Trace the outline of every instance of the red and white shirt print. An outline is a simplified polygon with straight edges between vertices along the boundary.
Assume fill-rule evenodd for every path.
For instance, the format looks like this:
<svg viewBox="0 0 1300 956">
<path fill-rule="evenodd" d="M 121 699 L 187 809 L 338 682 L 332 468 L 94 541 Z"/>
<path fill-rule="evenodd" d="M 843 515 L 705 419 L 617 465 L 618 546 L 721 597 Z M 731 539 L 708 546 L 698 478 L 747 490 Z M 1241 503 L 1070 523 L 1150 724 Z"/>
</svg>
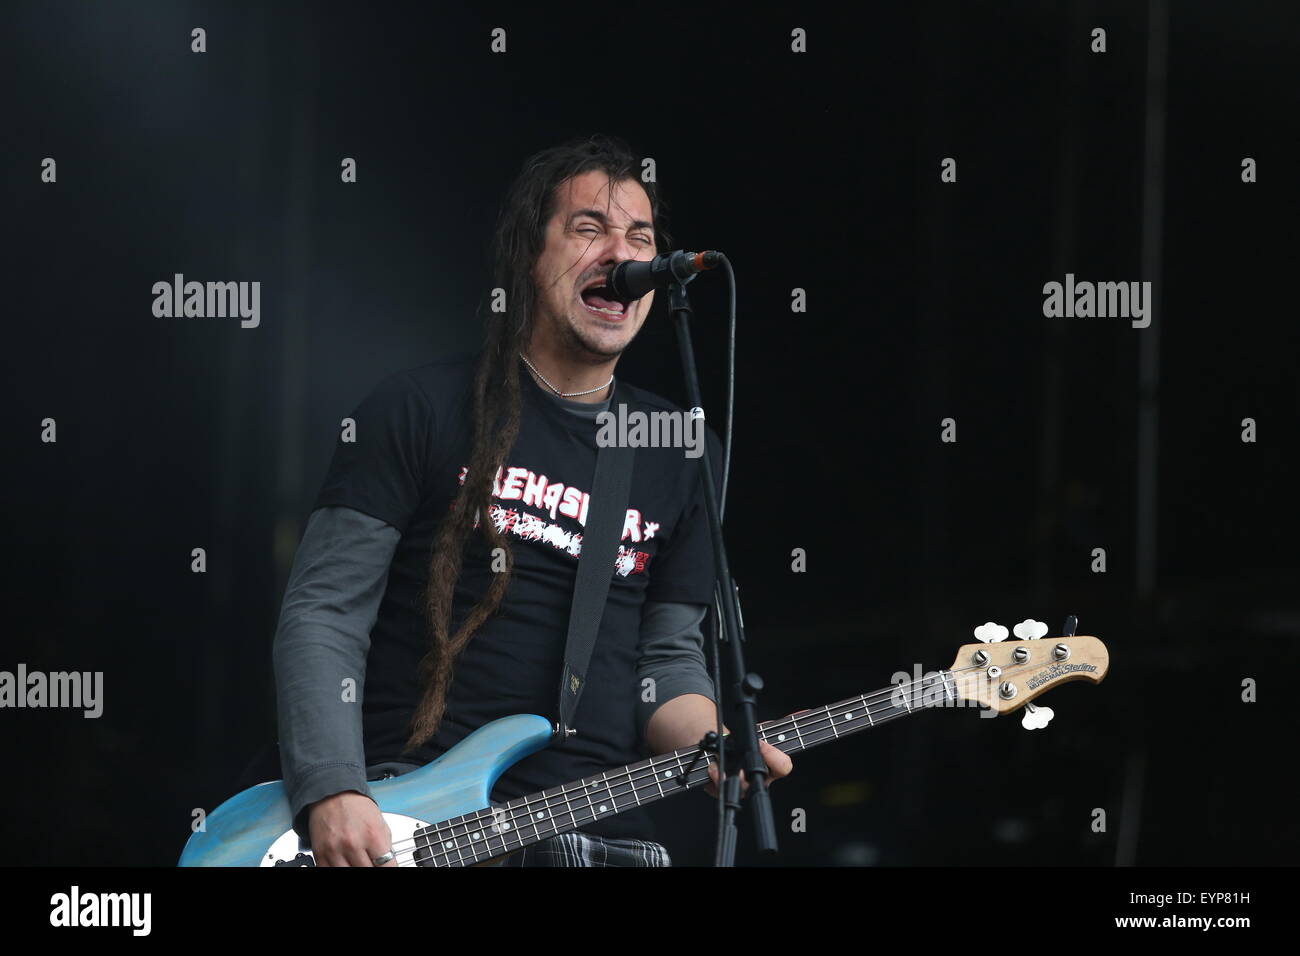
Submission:
<svg viewBox="0 0 1300 956">
<path fill-rule="evenodd" d="M 520 503 L 516 505 L 490 504 L 489 514 L 499 533 L 514 535 L 526 541 L 543 542 L 576 558 L 581 554 L 582 532 L 565 530 L 556 520 L 562 515 L 584 526 L 590 503 L 590 494 L 570 485 L 549 481 L 547 477 L 522 467 L 504 466 L 494 476 L 492 496 L 500 501 Z M 633 547 L 638 543 L 652 539 L 660 527 L 659 523 L 645 519 L 638 509 L 628 508 L 615 564 L 615 572 L 621 576 L 644 573 L 651 554 Z M 457 481 L 463 485 L 467 474 L 467 466 L 462 466 Z"/>
</svg>

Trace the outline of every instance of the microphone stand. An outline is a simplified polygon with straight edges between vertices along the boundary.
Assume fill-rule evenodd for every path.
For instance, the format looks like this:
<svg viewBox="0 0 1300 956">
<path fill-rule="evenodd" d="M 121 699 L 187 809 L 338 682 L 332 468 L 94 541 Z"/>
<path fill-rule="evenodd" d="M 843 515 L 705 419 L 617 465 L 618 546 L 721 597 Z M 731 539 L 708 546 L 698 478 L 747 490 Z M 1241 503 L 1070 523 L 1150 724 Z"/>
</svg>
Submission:
<svg viewBox="0 0 1300 956">
<path fill-rule="evenodd" d="M 768 771 L 759 746 L 757 731 L 757 693 L 764 687 L 760 677 L 746 670 L 743 648 L 743 622 L 736 585 L 731 576 L 722 533 L 722 521 L 706 432 L 700 461 L 705 502 L 713 549 L 715 572 L 715 602 L 722 627 L 712 635 L 714 660 L 722 662 L 720 641 L 728 646 L 731 674 L 739 676 L 735 688 L 739 729 L 721 738 L 721 730 L 702 739 L 700 750 L 718 752 L 720 767 L 735 767 L 730 757 L 737 757 L 749 785 L 748 800 L 755 826 L 756 845 L 760 853 L 773 854 L 777 851 L 776 831 L 767 784 Z M 675 325 L 689 401 L 693 408 L 703 408 L 689 325 L 692 309 L 685 287 L 693 275 L 669 285 L 669 311 Z M 724 805 L 714 864 L 721 867 L 734 866 L 737 830 L 736 819 L 741 806 L 740 773 L 728 769 L 719 787 Z M 720 710 L 723 702 L 723 687 L 716 688 Z"/>
</svg>

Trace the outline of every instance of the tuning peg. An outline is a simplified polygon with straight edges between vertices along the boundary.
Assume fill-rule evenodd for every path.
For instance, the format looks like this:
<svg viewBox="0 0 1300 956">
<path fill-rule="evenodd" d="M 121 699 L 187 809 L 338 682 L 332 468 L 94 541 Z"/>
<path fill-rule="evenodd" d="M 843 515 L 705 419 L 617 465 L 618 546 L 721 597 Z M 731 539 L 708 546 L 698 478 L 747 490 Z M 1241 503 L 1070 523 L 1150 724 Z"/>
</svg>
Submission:
<svg viewBox="0 0 1300 956">
<path fill-rule="evenodd" d="M 1016 637 L 1025 640 L 1034 640 L 1042 638 L 1047 632 L 1048 628 L 1045 623 L 1031 619 L 1026 619 L 1015 626 L 1013 630 Z"/>
<path fill-rule="evenodd" d="M 1044 729 L 1054 717 L 1054 711 L 1048 707 L 1041 707 L 1029 702 L 1020 722 L 1025 730 Z M 1016 636 L 1028 640 L 1040 639 L 1048 631 L 1045 623 L 1027 619 L 1014 627 Z M 1078 620 L 1076 615 L 1068 615 L 1062 629 L 1062 636 L 1069 637 L 1075 635 Z"/>
<path fill-rule="evenodd" d="M 973 631 L 974 636 L 981 642 L 998 642 L 1003 641 L 1008 637 L 1009 631 L 1005 626 L 999 625 L 993 622 L 988 622 L 983 625 L 976 627 Z"/>
<path fill-rule="evenodd" d="M 1021 722 L 1022 727 L 1027 730 L 1044 729 L 1054 716 L 1054 711 L 1048 707 L 1040 707 L 1032 703 L 1028 703 Z"/>
</svg>

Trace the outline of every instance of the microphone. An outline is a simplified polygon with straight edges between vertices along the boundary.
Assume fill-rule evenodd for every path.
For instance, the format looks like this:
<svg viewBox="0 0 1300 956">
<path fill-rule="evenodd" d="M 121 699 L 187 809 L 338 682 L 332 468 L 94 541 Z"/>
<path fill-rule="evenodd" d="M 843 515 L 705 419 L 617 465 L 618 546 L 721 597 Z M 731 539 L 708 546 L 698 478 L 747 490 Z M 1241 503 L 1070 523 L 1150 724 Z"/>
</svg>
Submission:
<svg viewBox="0 0 1300 956">
<path fill-rule="evenodd" d="M 616 265 L 610 273 L 608 284 L 617 299 L 628 302 L 639 299 L 654 289 L 675 282 L 685 282 L 698 273 L 714 268 L 723 261 L 722 253 L 711 251 L 693 253 L 679 250 L 655 256 L 652 260 L 626 260 Z"/>
</svg>

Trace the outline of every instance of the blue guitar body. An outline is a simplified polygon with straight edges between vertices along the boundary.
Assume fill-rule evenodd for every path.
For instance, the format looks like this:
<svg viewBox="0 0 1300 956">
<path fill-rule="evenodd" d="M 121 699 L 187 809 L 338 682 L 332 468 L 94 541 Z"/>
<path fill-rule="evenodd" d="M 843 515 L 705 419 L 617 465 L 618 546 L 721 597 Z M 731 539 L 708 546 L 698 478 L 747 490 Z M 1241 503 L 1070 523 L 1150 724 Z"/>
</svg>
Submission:
<svg viewBox="0 0 1300 956">
<path fill-rule="evenodd" d="M 488 808 L 491 790 L 502 773 L 515 763 L 549 745 L 552 735 L 551 723 L 537 715 L 513 715 L 482 726 L 436 760 L 415 771 L 368 785 L 392 832 L 395 847 L 409 840 L 417 828 Z M 179 866 L 314 866 L 309 850 L 302 846 L 293 830 L 289 804 L 282 781 L 257 784 L 227 800 L 206 817 L 203 830 L 192 834 L 179 859 Z M 399 854 L 399 865 L 414 865 L 409 853 Z"/>
</svg>

